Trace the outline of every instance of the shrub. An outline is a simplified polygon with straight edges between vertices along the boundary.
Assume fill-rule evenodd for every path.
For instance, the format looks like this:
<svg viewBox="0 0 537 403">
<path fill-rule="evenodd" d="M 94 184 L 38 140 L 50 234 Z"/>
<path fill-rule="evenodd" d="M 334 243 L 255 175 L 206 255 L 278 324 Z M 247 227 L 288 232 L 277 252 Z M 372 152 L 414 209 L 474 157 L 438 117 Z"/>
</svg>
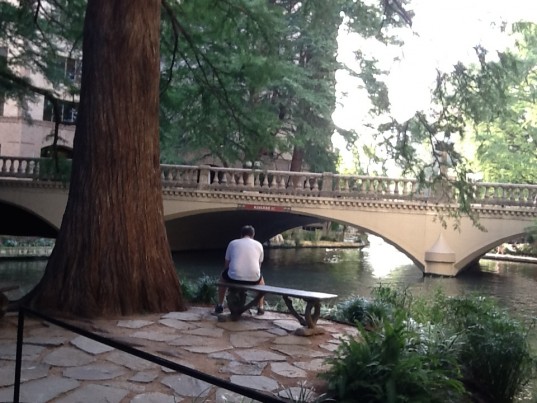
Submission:
<svg viewBox="0 0 537 403">
<path fill-rule="evenodd" d="M 347 322 L 353 324 L 358 322 L 364 324 L 366 320 L 367 316 L 367 309 L 369 302 L 364 298 L 357 297 L 353 299 L 347 300 L 337 305 L 334 313 L 333 314 L 333 318 L 337 320 Z"/>
<path fill-rule="evenodd" d="M 466 383 L 470 390 L 488 400 L 500 403 L 513 401 L 536 374 L 536 361 L 532 354 L 528 341 L 528 335 L 529 329 L 520 322 L 508 315 L 506 311 L 500 309 L 492 299 L 474 296 L 468 297 L 456 297 L 447 299 L 445 305 L 446 316 L 444 322 L 444 326 L 451 327 L 462 335 L 463 341 L 459 359 L 462 364 Z"/>
<path fill-rule="evenodd" d="M 353 402 L 357 401 L 372 402 L 460 402 L 464 392 L 457 364 L 450 352 L 454 345 L 441 338 L 429 338 L 421 337 L 419 332 L 406 321 L 407 314 L 397 307 L 391 320 L 385 317 L 377 320 L 373 331 L 366 331 L 362 325 L 357 325 L 365 341 L 354 339 L 343 340 L 334 357 L 327 360 L 332 369 L 322 375 L 328 382 L 329 390 L 335 395 L 338 402 Z"/>
<path fill-rule="evenodd" d="M 191 301 L 194 299 L 194 295 L 195 291 L 194 288 L 194 284 L 190 281 L 182 278 L 181 283 L 181 291 L 183 296 L 187 301 Z"/>
<path fill-rule="evenodd" d="M 217 289 L 217 280 L 213 277 L 207 275 L 203 275 L 202 277 L 198 278 L 195 282 L 191 282 L 187 280 L 183 280 L 181 284 L 182 292 L 185 299 L 191 302 L 207 304 L 211 304 L 216 301 Z"/>
<path fill-rule="evenodd" d="M 372 293 L 375 298 L 371 301 L 356 299 L 338 305 L 333 317 L 357 324 L 362 336 L 355 339 L 344 340 L 333 358 L 328 361 L 333 366 L 323 377 L 328 380 L 330 391 L 342 402 L 355 401 L 356 396 L 360 396 L 360 401 L 379 402 L 432 402 L 469 401 L 469 394 L 478 401 L 513 402 L 537 372 L 535 358 L 532 354 L 528 341 L 529 328 L 498 308 L 494 300 L 476 296 L 447 297 L 439 290 L 432 299 L 415 299 L 406 291 L 399 291 L 379 285 Z"/>
</svg>

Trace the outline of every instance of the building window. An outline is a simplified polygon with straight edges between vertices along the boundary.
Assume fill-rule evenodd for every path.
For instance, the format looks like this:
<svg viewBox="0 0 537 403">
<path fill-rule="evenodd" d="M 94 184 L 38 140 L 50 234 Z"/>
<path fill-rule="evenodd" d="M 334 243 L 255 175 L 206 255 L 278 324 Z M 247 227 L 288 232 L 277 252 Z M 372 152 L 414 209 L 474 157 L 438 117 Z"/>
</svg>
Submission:
<svg viewBox="0 0 537 403">
<path fill-rule="evenodd" d="M 59 71 L 59 76 L 67 78 L 71 82 L 80 85 L 81 79 L 81 70 L 82 64 L 81 60 L 76 59 L 67 57 L 59 57 L 57 63 L 57 68 Z"/>
<path fill-rule="evenodd" d="M 65 67 L 66 77 L 73 82 L 80 84 L 81 80 L 81 67 L 82 65 L 80 60 L 78 60 L 71 58 L 66 58 L 65 65 Z"/>
<path fill-rule="evenodd" d="M 62 101 L 58 101 L 59 105 L 60 123 L 75 123 L 77 116 L 77 104 L 72 102 Z M 53 108 L 53 104 L 46 98 L 43 113 L 43 121 L 49 121 L 53 122 L 55 121 Z"/>
</svg>

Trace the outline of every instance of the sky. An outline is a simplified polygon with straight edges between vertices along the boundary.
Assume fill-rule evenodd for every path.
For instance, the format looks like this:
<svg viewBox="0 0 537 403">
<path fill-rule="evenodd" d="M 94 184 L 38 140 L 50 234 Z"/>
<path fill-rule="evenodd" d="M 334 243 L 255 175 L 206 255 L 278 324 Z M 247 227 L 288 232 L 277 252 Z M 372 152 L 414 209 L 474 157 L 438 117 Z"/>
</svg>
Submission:
<svg viewBox="0 0 537 403">
<path fill-rule="evenodd" d="M 415 15 L 412 27 L 401 30 L 400 35 L 406 44 L 402 48 L 390 49 L 372 40 L 365 40 L 341 31 L 339 38 L 339 60 L 352 68 L 357 68 L 352 52 L 358 49 L 376 55 L 383 67 L 390 71 L 387 81 L 392 112 L 398 120 L 403 121 L 412 116 L 417 110 L 426 109 L 430 103 L 430 90 L 435 81 L 436 68 L 446 71 L 459 61 L 468 62 L 477 60 L 472 47 L 481 43 L 485 48 L 501 50 L 512 44 L 512 40 L 500 30 L 499 22 L 503 20 L 510 22 L 522 20 L 537 22 L 537 0 L 412 0 Z M 336 124 L 346 129 L 355 129 L 362 130 L 360 117 L 366 115 L 369 108 L 369 102 L 364 91 L 357 90 L 361 82 L 340 71 L 336 74 L 338 97 L 342 105 L 337 108 L 333 118 Z M 340 138 L 334 137 L 334 146 L 343 151 L 344 146 Z M 341 92 L 347 93 L 346 97 L 341 98 Z M 392 61 L 397 56 L 399 61 Z"/>
</svg>

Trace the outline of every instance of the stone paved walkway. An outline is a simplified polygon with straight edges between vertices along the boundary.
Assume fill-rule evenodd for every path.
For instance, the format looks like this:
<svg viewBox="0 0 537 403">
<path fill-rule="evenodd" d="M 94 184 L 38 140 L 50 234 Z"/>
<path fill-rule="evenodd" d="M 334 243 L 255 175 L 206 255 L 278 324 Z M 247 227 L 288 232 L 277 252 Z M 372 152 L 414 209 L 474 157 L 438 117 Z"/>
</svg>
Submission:
<svg viewBox="0 0 537 403">
<path fill-rule="evenodd" d="M 76 324 L 95 333 L 124 341 L 142 350 L 231 382 L 285 398 L 306 391 L 312 399 L 323 390 L 324 383 L 316 375 L 327 368 L 325 360 L 336 349 L 342 338 L 358 333 L 354 327 L 320 320 L 318 324 L 326 330 L 326 334 L 309 337 L 299 337 L 292 334 L 300 325 L 291 315 L 268 312 L 263 316 L 245 315 L 239 322 L 220 322 L 211 314 L 212 308 L 192 307 L 188 311 L 113 320 L 98 320 Z M 24 338 L 21 402 L 54 402 L 63 403 L 86 402 L 130 403 L 139 402 L 157 403 L 180 402 L 247 402 L 251 400 L 226 390 L 176 372 L 36 319 L 26 318 Z M 12 402 L 15 362 L 17 317 L 12 313 L 0 320 L 0 402 Z"/>
</svg>

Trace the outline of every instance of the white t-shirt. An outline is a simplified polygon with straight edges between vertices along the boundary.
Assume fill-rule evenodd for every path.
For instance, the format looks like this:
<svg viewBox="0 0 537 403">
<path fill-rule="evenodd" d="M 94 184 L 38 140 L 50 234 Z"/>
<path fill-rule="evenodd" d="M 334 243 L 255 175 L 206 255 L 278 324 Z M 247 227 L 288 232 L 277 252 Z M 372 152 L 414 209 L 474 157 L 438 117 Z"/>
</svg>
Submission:
<svg viewBox="0 0 537 403">
<path fill-rule="evenodd" d="M 249 281 L 255 281 L 259 280 L 261 276 L 260 267 L 264 257 L 263 247 L 261 243 L 249 237 L 244 237 L 230 242 L 226 250 L 225 259 L 230 262 L 229 265 L 228 275 L 232 280 Z"/>
</svg>

